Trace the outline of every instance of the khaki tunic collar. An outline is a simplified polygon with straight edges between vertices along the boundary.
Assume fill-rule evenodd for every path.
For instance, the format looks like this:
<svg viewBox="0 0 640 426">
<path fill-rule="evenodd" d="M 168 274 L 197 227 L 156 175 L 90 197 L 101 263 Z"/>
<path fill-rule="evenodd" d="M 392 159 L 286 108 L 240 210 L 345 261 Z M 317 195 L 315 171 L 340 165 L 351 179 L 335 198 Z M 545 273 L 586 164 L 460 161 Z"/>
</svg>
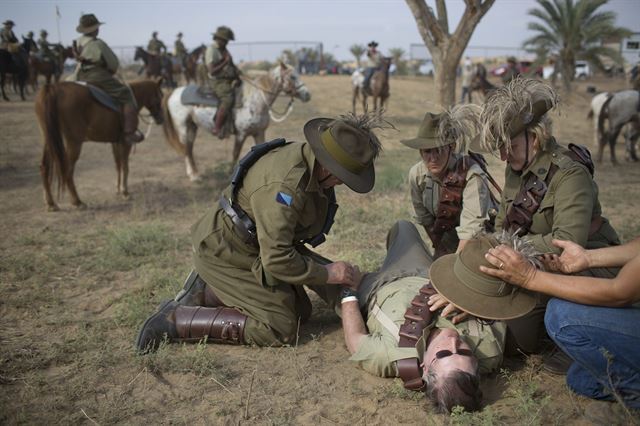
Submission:
<svg viewBox="0 0 640 426">
<path fill-rule="evenodd" d="M 307 167 L 311 174 L 307 185 L 304 192 L 321 192 L 321 187 L 320 189 L 319 183 L 316 177 L 316 167 L 319 167 L 318 163 L 315 160 L 315 156 L 310 146 L 308 142 L 302 152 L 303 154 L 303 158 Z"/>
<path fill-rule="evenodd" d="M 552 164 L 552 151 L 559 147 L 559 146 L 553 137 L 543 144 L 545 149 L 537 152 L 531 164 L 524 171 L 521 176 L 524 177 L 528 175 L 528 173 L 532 173 L 542 180 L 546 179 Z"/>
</svg>

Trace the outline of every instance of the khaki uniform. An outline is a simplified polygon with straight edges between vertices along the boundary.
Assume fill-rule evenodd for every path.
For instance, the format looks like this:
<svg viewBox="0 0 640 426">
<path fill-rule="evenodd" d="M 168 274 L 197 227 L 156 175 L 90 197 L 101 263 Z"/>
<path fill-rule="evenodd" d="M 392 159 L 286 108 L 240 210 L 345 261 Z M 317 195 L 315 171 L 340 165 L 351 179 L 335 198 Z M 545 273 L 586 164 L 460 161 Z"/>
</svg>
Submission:
<svg viewBox="0 0 640 426">
<path fill-rule="evenodd" d="M 441 242 L 446 246 L 449 252 L 455 252 L 460 240 L 469 240 L 478 232 L 484 229 L 485 222 L 489 219 L 488 211 L 492 205 L 486 176 L 478 164 L 472 164 L 467 174 L 467 182 L 462 195 L 462 210 L 460 216 L 460 224 L 455 229 L 445 233 Z M 423 161 L 420 161 L 411 168 L 409 174 L 410 194 L 415 213 L 415 222 L 425 227 L 431 227 L 435 221 L 438 204 L 440 200 L 441 183 L 430 174 Z M 449 166 L 454 167 L 458 156 L 453 155 Z"/>
<path fill-rule="evenodd" d="M 528 168 L 520 174 L 513 172 L 510 167 L 506 168 L 504 189 L 502 194 L 500 207 L 496 221 L 496 228 L 501 229 L 506 213 L 519 191 L 522 184 L 528 177 L 529 173 L 534 173 L 544 181 L 553 163 L 559 168 L 549 183 L 549 187 L 537 211 L 533 216 L 533 222 L 526 237 L 540 252 L 558 254 L 562 251 L 551 243 L 551 239 L 570 240 L 588 249 L 600 248 L 619 243 L 618 235 L 606 219 L 598 231 L 589 237 L 589 230 L 592 218 L 601 215 L 602 210 L 598 198 L 598 187 L 584 166 L 562 154 L 567 149 L 560 145 L 552 138 L 546 142 L 546 147 L 536 157 Z"/>
<path fill-rule="evenodd" d="M 447 318 L 435 316 L 414 348 L 398 348 L 398 328 L 405 322 L 404 314 L 421 287 L 430 282 L 427 278 L 432 259 L 427 252 L 415 226 L 404 220 L 396 223 L 389 233 L 387 241 L 387 255 L 380 272 L 366 275 L 358 290 L 358 296 L 362 310 L 369 313 L 366 322 L 369 334 L 361 339 L 357 349 L 350 359 L 371 374 L 383 377 L 398 377 L 396 361 L 400 359 L 416 357 L 422 361 L 425 350 L 425 342 L 431 330 L 435 328 L 455 328 L 463 340 L 470 346 L 478 360 L 480 373 L 488 373 L 497 370 L 502 362 L 506 330 L 506 325 L 499 321 L 484 323 L 472 318 L 454 326 Z"/>
<path fill-rule="evenodd" d="M 187 54 L 187 50 L 184 44 L 181 39 L 177 39 L 174 43 L 174 55 L 178 58 L 180 58 L 182 62 Z"/>
<path fill-rule="evenodd" d="M 119 65 L 118 58 L 105 42 L 100 39 L 84 35 L 77 39 L 77 44 L 80 51 L 80 59 L 85 60 L 80 66 L 77 75 L 77 80 L 86 82 L 96 86 L 106 92 L 122 105 L 127 104 L 136 104 L 131 90 L 113 76 L 118 69 Z"/>
<path fill-rule="evenodd" d="M 504 85 L 508 84 L 510 81 L 519 75 L 519 73 L 516 67 L 514 66 L 508 66 L 505 72 L 502 77 L 502 81 Z"/>
<path fill-rule="evenodd" d="M 586 167 L 563 154 L 567 150 L 552 138 L 545 142 L 544 150 L 539 152 L 529 167 L 520 174 L 513 172 L 510 167 L 506 167 L 505 180 L 500 207 L 496 220 L 496 229 L 501 229 L 508 210 L 530 173 L 535 173 L 542 181 L 546 178 L 553 163 L 559 168 L 549 183 L 548 189 L 537 211 L 532 217 L 533 221 L 528 233 L 524 238 L 531 242 L 539 252 L 559 254 L 562 250 L 551 244 L 552 239 L 569 240 L 589 249 L 600 248 L 620 243 L 617 234 L 607 220 L 603 218 L 603 225 L 592 235 L 588 235 L 592 218 L 600 215 L 602 210 L 598 198 L 598 188 Z M 540 295 L 538 304 L 534 310 L 525 316 L 507 322 L 515 345 L 525 352 L 534 352 L 538 350 L 539 341 L 544 332 L 544 315 L 549 297 Z M 617 274 L 618 268 L 595 268 L 583 272 L 584 275 L 606 278 L 614 278 Z"/>
<path fill-rule="evenodd" d="M 209 78 L 207 80 L 208 85 L 214 92 L 219 99 L 219 107 L 228 112 L 233 105 L 234 101 L 234 92 L 232 83 L 238 76 L 237 70 L 231 61 L 225 66 L 213 77 L 209 72 L 209 64 L 215 65 L 224 60 L 225 55 L 231 55 L 226 49 L 222 51 L 215 40 L 211 45 L 207 47 L 205 54 L 205 65 L 207 69 L 207 74 Z"/>
<path fill-rule="evenodd" d="M 382 65 L 383 57 L 383 56 L 378 50 L 374 53 L 367 52 L 367 67 L 377 69 Z"/>
<path fill-rule="evenodd" d="M 16 45 L 19 45 L 19 41 L 12 30 L 7 28 L 2 28 L 0 31 L 0 49 L 7 50 L 12 52 L 17 51 Z"/>
<path fill-rule="evenodd" d="M 164 43 L 160 40 L 153 38 L 149 41 L 147 48 L 148 53 L 152 54 L 157 56 L 160 55 L 162 50 L 166 51 L 166 47 Z"/>
<path fill-rule="evenodd" d="M 334 303 L 341 287 L 334 285 L 326 285 L 328 275 L 324 267 L 309 256 L 301 254 L 297 246 L 299 241 L 317 235 L 322 229 L 328 210 L 329 200 L 313 175 L 315 157 L 309 144 L 294 142 L 269 152 L 249 169 L 237 197 L 237 203 L 256 224 L 259 249 L 246 244 L 236 232 L 232 221 L 216 203 L 192 228 L 191 233 L 194 255 L 195 269 L 225 305 L 236 308 L 248 317 L 244 332 L 245 341 L 249 344 L 267 346 L 291 343 L 295 336 L 299 318 L 306 319 L 310 315 L 311 304 L 303 288 L 303 284 L 317 292 L 329 305 Z M 228 186 L 223 195 L 228 198 L 231 192 Z"/>
</svg>

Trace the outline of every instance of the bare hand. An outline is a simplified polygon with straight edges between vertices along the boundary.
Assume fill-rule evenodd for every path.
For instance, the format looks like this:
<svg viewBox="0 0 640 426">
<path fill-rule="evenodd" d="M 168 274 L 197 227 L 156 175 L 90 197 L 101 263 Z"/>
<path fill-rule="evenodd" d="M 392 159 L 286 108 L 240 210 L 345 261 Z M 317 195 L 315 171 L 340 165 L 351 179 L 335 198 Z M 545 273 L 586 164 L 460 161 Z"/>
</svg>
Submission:
<svg viewBox="0 0 640 426">
<path fill-rule="evenodd" d="M 337 284 L 349 286 L 353 289 L 357 289 L 362 279 L 362 274 L 358 266 L 354 266 L 347 262 L 339 261 L 325 265 L 328 275 L 327 284 Z"/>
<path fill-rule="evenodd" d="M 552 240 L 552 244 L 562 249 L 563 250 L 560 256 L 554 255 L 551 256 L 551 266 L 557 268 L 554 270 L 567 274 L 571 274 L 579 272 L 589 268 L 589 258 L 588 260 L 587 250 L 575 243 L 570 241 L 556 240 Z"/>
<path fill-rule="evenodd" d="M 497 268 L 493 268 L 480 266 L 480 271 L 486 274 L 499 278 L 504 281 L 521 287 L 526 288 L 529 281 L 535 276 L 536 268 L 523 257 L 522 255 L 506 245 L 500 245 L 496 247 L 489 249 L 485 256 L 488 262 Z"/>
<path fill-rule="evenodd" d="M 430 297 L 427 303 L 430 307 L 430 311 L 434 312 L 435 311 L 443 307 L 445 307 L 440 314 L 441 316 L 446 317 L 453 315 L 455 315 L 451 321 L 455 324 L 467 318 L 469 315 L 467 312 L 463 311 L 454 305 L 443 296 L 437 293 Z"/>
</svg>

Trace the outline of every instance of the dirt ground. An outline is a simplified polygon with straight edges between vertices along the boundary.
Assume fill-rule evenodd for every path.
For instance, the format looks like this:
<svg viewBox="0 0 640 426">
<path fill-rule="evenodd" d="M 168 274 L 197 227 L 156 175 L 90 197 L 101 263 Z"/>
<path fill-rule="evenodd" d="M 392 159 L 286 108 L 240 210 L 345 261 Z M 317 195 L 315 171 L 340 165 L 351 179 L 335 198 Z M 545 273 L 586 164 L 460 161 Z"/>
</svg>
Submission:
<svg viewBox="0 0 640 426">
<path fill-rule="evenodd" d="M 131 159 L 130 198 L 125 200 L 115 194 L 115 167 L 108 144 L 86 143 L 75 173 L 79 195 L 89 208 L 76 211 L 63 196 L 58 213 L 45 212 L 39 170 L 42 142 L 33 107 L 33 94 L 26 102 L 0 102 L 0 307 L 0 422 L 4 424 L 329 424 L 584 424 L 583 411 L 588 401 L 569 392 L 562 378 L 542 373 L 540 355 L 506 360 L 503 372 L 483 379 L 486 408 L 476 415 L 457 414 L 449 418 L 431 413 L 420 395 L 403 390 L 400 381 L 373 377 L 350 364 L 338 318 L 316 297 L 312 319 L 300 327 L 298 342 L 287 348 L 258 348 L 211 345 L 166 345 L 155 356 L 135 356 L 132 343 L 141 324 L 162 300 L 175 296 L 191 267 L 189 227 L 216 200 L 229 175 L 232 142 L 199 134 L 195 149 L 204 180 L 194 185 L 186 178 L 183 160 L 165 143 L 161 128 L 154 125 L 148 140 L 136 147 Z M 412 219 L 405 174 L 418 159 L 416 153 L 402 146 L 398 140 L 414 135 L 425 111 L 436 109 L 432 79 L 424 78 L 392 79 L 388 118 L 399 129 L 382 134 L 385 150 L 379 162 L 376 188 L 368 195 L 357 195 L 342 187 L 337 191 L 340 208 L 332 234 L 319 251 L 331 258 L 353 261 L 370 270 L 378 266 L 383 258 L 385 233 L 396 219 Z M 607 159 L 595 169 L 604 211 L 624 241 L 640 234 L 639 201 L 640 166 L 624 161 L 624 150 L 618 143 L 619 166 L 615 167 Z M 307 118 L 336 115 L 350 110 L 350 84 L 347 76 L 303 77 L 313 96 L 309 104 L 296 103 L 293 114 L 283 123 L 271 123 L 267 136 L 303 140 L 302 127 Z M 594 84 L 599 91 L 626 88 L 623 80 L 594 80 L 577 83 L 573 95 L 564 96 L 560 114 L 554 114 L 555 134 L 561 143 L 577 142 L 593 147 L 593 128 L 586 118 L 590 99 L 585 86 Z M 491 170 L 499 182 L 503 180 L 502 164 L 490 158 Z"/>
</svg>

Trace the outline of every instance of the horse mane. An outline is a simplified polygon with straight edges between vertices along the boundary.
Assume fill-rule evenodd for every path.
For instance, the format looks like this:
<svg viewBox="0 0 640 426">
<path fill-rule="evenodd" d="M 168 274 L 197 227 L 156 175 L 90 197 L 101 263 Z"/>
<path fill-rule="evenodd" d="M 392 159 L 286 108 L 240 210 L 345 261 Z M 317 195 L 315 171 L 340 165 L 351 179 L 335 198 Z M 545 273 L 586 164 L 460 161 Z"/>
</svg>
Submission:
<svg viewBox="0 0 640 426">
<path fill-rule="evenodd" d="M 275 81 L 272 75 L 272 70 L 268 71 L 256 70 L 251 70 L 244 73 L 250 81 L 243 84 L 243 96 L 246 100 L 250 96 L 256 91 L 260 89 L 267 91 L 272 91 Z"/>
</svg>

